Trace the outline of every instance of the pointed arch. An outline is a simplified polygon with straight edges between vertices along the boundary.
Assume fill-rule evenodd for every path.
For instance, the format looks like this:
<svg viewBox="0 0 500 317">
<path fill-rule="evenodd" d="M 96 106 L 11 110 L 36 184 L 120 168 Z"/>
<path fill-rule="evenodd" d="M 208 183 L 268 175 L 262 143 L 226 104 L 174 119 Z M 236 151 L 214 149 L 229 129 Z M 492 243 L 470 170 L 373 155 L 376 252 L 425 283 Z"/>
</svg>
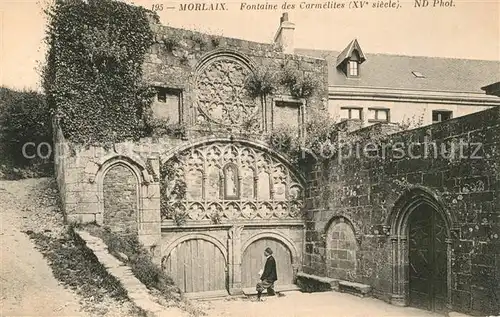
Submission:
<svg viewBox="0 0 500 317">
<path fill-rule="evenodd" d="M 386 221 L 385 227 L 390 235 L 392 254 L 392 288 L 391 303 L 400 306 L 405 306 L 409 305 L 410 295 L 410 273 L 409 269 L 410 261 L 408 235 L 409 237 L 410 216 L 413 212 L 422 207 L 428 207 L 432 212 L 436 213 L 443 219 L 446 232 L 446 237 L 445 241 L 447 250 L 446 263 L 447 305 L 451 305 L 451 255 L 452 251 L 451 244 L 451 237 L 456 219 L 446 207 L 439 195 L 426 187 L 420 186 L 413 186 L 405 191 L 396 201 Z"/>
<path fill-rule="evenodd" d="M 133 197 L 133 207 L 135 214 L 129 219 L 130 221 L 132 217 L 136 223 L 134 231 L 139 229 L 141 206 L 141 194 L 142 190 L 141 186 L 144 174 L 141 169 L 140 165 L 134 163 L 134 161 L 124 156 L 115 156 L 109 159 L 102 164 L 96 175 L 98 192 L 99 207 L 97 221 L 101 225 L 106 224 L 106 211 L 105 202 L 106 198 L 105 191 L 105 182 L 107 174 L 113 169 L 121 167 L 130 173 L 134 179 L 134 187 L 135 197 Z M 119 221 L 116 225 L 110 226 L 116 228 L 120 227 Z M 116 195 L 119 193 L 114 193 L 112 194 Z M 121 218 L 118 220 L 126 220 Z"/>
<path fill-rule="evenodd" d="M 286 157 L 268 146 L 265 142 L 253 141 L 241 138 L 231 137 L 220 137 L 216 138 L 212 137 L 203 137 L 188 143 L 184 143 L 178 146 L 172 148 L 161 156 L 160 161 L 163 163 L 168 161 L 176 155 L 192 148 L 196 148 L 200 146 L 209 145 L 219 143 L 229 143 L 245 145 L 261 151 L 275 158 L 286 166 L 297 178 L 300 184 L 304 187 L 307 182 L 303 174 L 293 165 L 289 161 Z"/>
<path fill-rule="evenodd" d="M 396 201 L 385 223 L 386 228 L 390 228 L 390 234 L 394 236 L 403 235 L 407 233 L 407 222 L 409 214 L 414 210 L 423 204 L 428 205 L 439 213 L 445 220 L 447 226 L 448 234 L 451 234 L 451 231 L 455 223 L 457 223 L 456 216 L 450 212 L 438 194 L 430 189 L 422 186 L 417 185 L 406 190 Z"/>
</svg>

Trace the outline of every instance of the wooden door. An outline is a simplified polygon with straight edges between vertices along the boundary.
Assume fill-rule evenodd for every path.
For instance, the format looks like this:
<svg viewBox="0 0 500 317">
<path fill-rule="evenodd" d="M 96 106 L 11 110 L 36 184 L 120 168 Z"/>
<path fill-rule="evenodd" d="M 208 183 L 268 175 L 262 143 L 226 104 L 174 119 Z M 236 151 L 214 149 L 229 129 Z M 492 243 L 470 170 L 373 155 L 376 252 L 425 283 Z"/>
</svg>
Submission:
<svg viewBox="0 0 500 317">
<path fill-rule="evenodd" d="M 176 246 L 171 252 L 163 264 L 163 268 L 171 276 L 178 287 L 185 293 L 218 292 L 227 293 L 226 263 L 223 254 L 219 248 L 212 243 L 208 241 L 200 239 L 192 239 L 183 242 Z"/>
<path fill-rule="evenodd" d="M 256 241 L 249 245 L 244 252 L 242 259 L 242 287 L 247 288 L 254 287 L 259 280 L 258 272 L 264 268 L 265 260 L 264 251 L 268 246 L 273 251 L 273 255 L 276 261 L 278 281 L 274 285 L 289 285 L 293 284 L 293 277 L 292 256 L 290 251 L 286 245 L 276 239 L 264 238 Z"/>
<path fill-rule="evenodd" d="M 436 211 L 428 207 L 423 207 L 412 212 L 409 219 L 409 275 L 410 305 L 416 307 L 428 310 L 440 312 L 444 311 L 447 298 L 447 260 L 446 229 L 444 220 Z"/>
</svg>

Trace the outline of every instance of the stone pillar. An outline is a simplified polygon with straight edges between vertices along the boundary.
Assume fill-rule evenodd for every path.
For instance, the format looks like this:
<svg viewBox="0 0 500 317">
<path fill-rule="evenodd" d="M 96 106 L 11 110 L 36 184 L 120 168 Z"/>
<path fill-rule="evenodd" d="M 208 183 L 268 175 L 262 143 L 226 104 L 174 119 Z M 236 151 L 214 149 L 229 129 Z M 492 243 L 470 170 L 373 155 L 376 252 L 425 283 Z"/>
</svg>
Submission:
<svg viewBox="0 0 500 317">
<path fill-rule="evenodd" d="M 400 255 L 399 260 L 400 264 L 399 271 L 399 277 L 400 293 L 403 297 L 403 302 L 404 306 L 408 306 L 409 288 L 409 275 L 408 277 L 409 269 L 408 271 L 409 265 L 409 258 L 408 241 L 406 236 L 400 238 Z"/>
<path fill-rule="evenodd" d="M 398 236 L 391 236 L 391 240 L 392 252 L 391 257 L 392 261 L 391 265 L 392 269 L 392 285 L 391 304 L 398 306 L 404 306 L 404 300 L 402 294 L 400 293 L 399 282 L 399 268 L 400 264 L 399 255 Z"/>
<path fill-rule="evenodd" d="M 232 295 L 239 295 L 243 294 L 241 278 L 241 263 L 242 259 L 241 240 L 241 233 L 244 227 L 235 225 L 229 229 L 228 233 L 229 259 L 229 293 Z"/>
<path fill-rule="evenodd" d="M 153 182 L 147 184 L 143 184 L 142 187 L 140 199 L 139 218 L 139 232 L 138 230 L 139 241 L 143 244 L 145 248 L 153 252 L 153 257 L 156 264 L 160 264 L 161 259 L 156 247 L 159 243 L 161 238 L 161 221 L 160 198 L 160 185 L 157 177 Z M 159 165 L 152 161 L 153 172 L 155 175 L 159 175 Z M 149 159 L 152 160 L 159 160 L 159 158 Z"/>
<path fill-rule="evenodd" d="M 293 280 L 295 284 L 296 283 L 297 275 L 301 268 L 301 262 L 299 256 L 295 257 L 293 257 L 292 260 Z"/>
<path fill-rule="evenodd" d="M 206 172 L 204 171 L 203 170 L 202 183 L 202 196 L 203 200 L 206 200 L 206 190 L 208 182 L 208 176 Z"/>
<path fill-rule="evenodd" d="M 451 268 L 452 258 L 452 239 L 446 239 L 445 242 L 447 245 L 447 301 L 446 306 L 450 311 L 452 308 L 452 299 L 451 295 L 452 283 L 452 272 Z"/>
<path fill-rule="evenodd" d="M 400 239 L 399 236 L 391 236 L 390 241 L 391 239 L 392 253 L 391 257 L 392 259 L 392 287 L 391 304 L 398 306 L 405 306 L 404 295 L 402 292 L 401 282 L 401 268 L 403 265 L 401 257 Z"/>
</svg>

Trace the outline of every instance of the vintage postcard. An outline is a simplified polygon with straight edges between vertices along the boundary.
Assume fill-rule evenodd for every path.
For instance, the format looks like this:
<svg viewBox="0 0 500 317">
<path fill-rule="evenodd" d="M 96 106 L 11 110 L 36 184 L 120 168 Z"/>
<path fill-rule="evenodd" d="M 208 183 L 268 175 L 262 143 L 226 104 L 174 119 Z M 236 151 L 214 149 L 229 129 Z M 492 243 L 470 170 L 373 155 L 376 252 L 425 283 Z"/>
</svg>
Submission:
<svg viewBox="0 0 500 317">
<path fill-rule="evenodd" d="M 496 0 L 241 0 L 237 1 L 1 0 L 0 5 L 0 316 L 202 316 L 215 317 L 266 316 L 379 316 L 500 316 L 500 2 Z"/>
</svg>

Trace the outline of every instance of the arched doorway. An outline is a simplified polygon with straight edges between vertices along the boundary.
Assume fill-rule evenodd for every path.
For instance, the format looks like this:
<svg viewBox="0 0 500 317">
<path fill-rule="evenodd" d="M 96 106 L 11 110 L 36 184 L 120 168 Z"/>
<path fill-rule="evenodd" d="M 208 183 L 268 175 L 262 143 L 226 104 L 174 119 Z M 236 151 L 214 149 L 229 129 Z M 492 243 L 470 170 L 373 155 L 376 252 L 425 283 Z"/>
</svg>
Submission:
<svg viewBox="0 0 500 317">
<path fill-rule="evenodd" d="M 114 164 L 108 169 L 105 172 L 102 183 L 103 193 L 103 225 L 110 228 L 113 232 L 118 232 L 122 234 L 136 234 L 138 230 L 138 179 L 134 172 L 130 167 L 123 163 L 119 162 Z"/>
<path fill-rule="evenodd" d="M 409 305 L 415 307 L 438 312 L 444 311 L 446 307 L 447 295 L 447 248 L 446 239 L 447 237 L 445 221 L 439 213 L 427 204 L 422 204 L 410 213 L 408 221 L 408 235 L 409 279 Z"/>
<path fill-rule="evenodd" d="M 276 260 L 278 280 L 276 283 L 282 286 L 288 286 L 293 284 L 294 275 L 292 263 L 292 254 L 288 247 L 284 243 L 273 238 L 261 238 L 251 243 L 244 251 L 242 259 L 242 288 L 254 288 L 258 280 L 258 273 L 264 266 L 266 260 L 263 253 L 268 246 L 273 252 L 273 256 Z"/>
<path fill-rule="evenodd" d="M 219 246 L 203 238 L 194 236 L 190 239 L 186 239 L 175 246 L 163 260 L 162 267 L 174 280 L 175 283 L 183 293 L 202 293 L 216 295 L 227 295 L 227 265 L 225 257 Z"/>
<path fill-rule="evenodd" d="M 411 306 L 432 311 L 441 312 L 450 307 L 451 299 L 451 229 L 454 222 L 453 218 L 437 195 L 427 188 L 415 187 L 405 192 L 396 202 L 386 225 L 390 228 L 392 248 L 392 294 L 391 302 L 396 305 L 403 306 Z"/>
</svg>

